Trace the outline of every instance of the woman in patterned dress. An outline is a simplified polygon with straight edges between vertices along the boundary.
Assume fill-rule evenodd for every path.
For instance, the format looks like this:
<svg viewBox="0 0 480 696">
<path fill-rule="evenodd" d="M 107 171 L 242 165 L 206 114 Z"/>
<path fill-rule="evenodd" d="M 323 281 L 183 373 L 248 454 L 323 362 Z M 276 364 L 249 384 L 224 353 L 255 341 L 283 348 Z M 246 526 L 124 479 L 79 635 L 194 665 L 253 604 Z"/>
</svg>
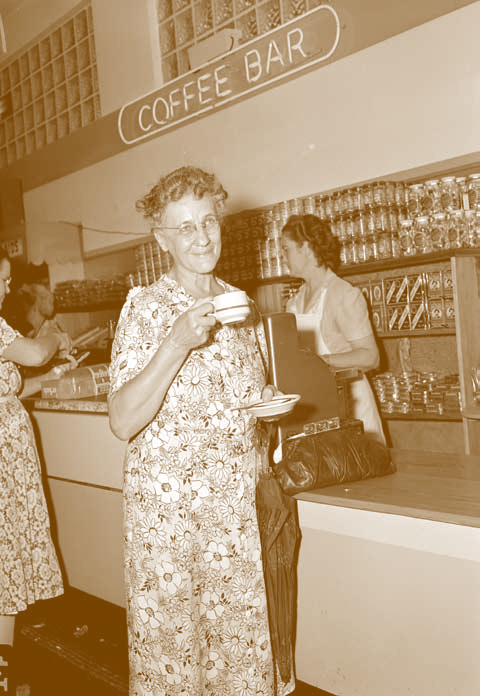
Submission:
<svg viewBox="0 0 480 696">
<path fill-rule="evenodd" d="M 71 345 L 69 338 L 50 328 L 34 339 L 24 337 L 14 330 L 0 316 L 0 673 L 1 693 L 13 693 L 11 653 L 15 616 L 36 601 L 54 597 L 63 593 L 62 577 L 50 533 L 48 513 L 42 486 L 40 465 L 31 421 L 19 398 L 39 391 L 42 379 L 54 377 L 52 373 L 22 381 L 17 365 L 43 365 L 60 351 L 69 352 Z M 11 266 L 7 255 L 0 250 L 0 307 L 9 291 Z"/>
<path fill-rule="evenodd" d="M 129 440 L 124 471 L 124 527 L 130 674 L 130 696 L 268 696 L 291 693 L 294 684 L 282 684 L 272 658 L 258 524 L 255 507 L 255 484 L 262 467 L 269 468 L 257 419 L 237 407 L 273 395 L 273 387 L 266 385 L 266 348 L 260 316 L 252 303 L 250 317 L 242 324 L 220 327 L 212 314 L 211 297 L 234 288 L 213 275 L 221 250 L 219 216 L 227 195 L 214 176 L 194 167 L 183 167 L 162 178 L 136 206 L 154 226 L 155 237 L 162 250 L 169 252 L 172 262 L 170 270 L 150 286 L 131 289 L 121 313 L 112 350 L 109 408 L 111 429 L 121 439 Z"/>
</svg>

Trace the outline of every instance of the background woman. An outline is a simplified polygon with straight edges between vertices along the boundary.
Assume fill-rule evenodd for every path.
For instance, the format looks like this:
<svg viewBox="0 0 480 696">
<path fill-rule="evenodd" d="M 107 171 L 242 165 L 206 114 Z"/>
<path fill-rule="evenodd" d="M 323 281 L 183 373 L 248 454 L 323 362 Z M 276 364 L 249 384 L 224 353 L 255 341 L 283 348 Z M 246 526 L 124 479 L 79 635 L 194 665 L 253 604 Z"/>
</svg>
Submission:
<svg viewBox="0 0 480 696">
<path fill-rule="evenodd" d="M 340 262 L 340 243 L 332 233 L 329 224 L 312 215 L 292 215 L 282 229 L 282 241 L 291 274 L 305 280 L 296 295 L 287 303 L 286 311 L 295 313 L 298 329 L 305 338 L 305 342 L 334 369 L 357 368 L 365 373 L 378 367 L 379 354 L 369 317 L 366 301 L 361 291 L 336 275 Z M 381 420 L 372 390 L 365 375 L 360 379 L 351 382 L 350 391 L 353 412 L 352 416 L 363 421 L 365 432 L 373 434 L 380 442 L 385 442 Z"/>
<path fill-rule="evenodd" d="M 255 506 L 255 485 L 262 466 L 269 467 L 255 417 L 234 407 L 272 396 L 273 388 L 265 385 L 266 348 L 260 317 L 252 304 L 249 319 L 237 326 L 218 326 L 212 313 L 211 297 L 234 288 L 213 275 L 221 250 L 219 217 L 227 194 L 215 177 L 195 167 L 183 167 L 162 178 L 136 206 L 153 226 L 157 243 L 173 258 L 170 271 L 148 287 L 131 289 L 119 320 L 112 352 L 109 410 L 112 431 L 122 439 L 131 439 L 127 450 L 124 482 L 126 574 L 131 696 L 178 694 L 206 696 L 289 693 L 294 687 L 278 684 L 272 659 L 260 542 Z"/>
<path fill-rule="evenodd" d="M 31 421 L 19 398 L 39 391 L 42 379 L 60 375 L 59 369 L 52 373 L 26 380 L 23 385 L 17 365 L 43 365 L 61 350 L 68 350 L 70 346 L 63 335 L 50 328 L 40 332 L 36 339 L 25 338 L 13 329 L 0 316 L 0 659 L 2 679 L 7 678 L 13 684 L 11 648 L 13 644 L 14 622 L 16 614 L 36 601 L 58 596 L 63 593 L 62 577 L 50 533 L 48 514 L 41 479 L 41 471 Z M 11 279 L 11 266 L 7 255 L 0 249 L 0 308 L 8 292 Z M 15 693 L 10 687 L 8 693 Z"/>
</svg>

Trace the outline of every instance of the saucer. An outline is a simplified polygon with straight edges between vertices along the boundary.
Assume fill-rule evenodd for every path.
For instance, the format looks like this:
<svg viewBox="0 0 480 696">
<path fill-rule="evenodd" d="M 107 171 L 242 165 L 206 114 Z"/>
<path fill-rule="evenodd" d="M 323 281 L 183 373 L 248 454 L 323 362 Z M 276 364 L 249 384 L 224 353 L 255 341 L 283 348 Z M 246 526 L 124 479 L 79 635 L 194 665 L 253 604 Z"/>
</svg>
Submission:
<svg viewBox="0 0 480 696">
<path fill-rule="evenodd" d="M 278 416 L 285 415 L 291 412 L 302 396 L 298 394 L 288 394 L 286 395 L 279 395 L 274 397 L 269 401 L 263 401 L 255 402 L 242 408 L 258 418 L 269 418 L 273 416 Z"/>
</svg>

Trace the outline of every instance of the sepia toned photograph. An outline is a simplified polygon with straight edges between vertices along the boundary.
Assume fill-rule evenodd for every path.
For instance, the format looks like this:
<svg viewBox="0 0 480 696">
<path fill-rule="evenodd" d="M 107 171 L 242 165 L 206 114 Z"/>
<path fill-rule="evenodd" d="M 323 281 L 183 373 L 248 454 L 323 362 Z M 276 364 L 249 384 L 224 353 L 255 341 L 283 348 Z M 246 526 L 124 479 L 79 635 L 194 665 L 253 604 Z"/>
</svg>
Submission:
<svg viewBox="0 0 480 696">
<path fill-rule="evenodd" d="M 480 477 L 480 0 L 0 0 L 0 696 L 479 696 Z"/>
</svg>

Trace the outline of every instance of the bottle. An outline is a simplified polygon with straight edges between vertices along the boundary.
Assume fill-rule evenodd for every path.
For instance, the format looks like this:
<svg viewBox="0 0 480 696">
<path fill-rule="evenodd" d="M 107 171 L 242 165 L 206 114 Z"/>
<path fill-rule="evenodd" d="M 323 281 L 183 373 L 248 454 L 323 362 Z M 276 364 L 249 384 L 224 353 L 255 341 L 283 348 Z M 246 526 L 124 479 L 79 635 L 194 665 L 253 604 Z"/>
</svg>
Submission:
<svg viewBox="0 0 480 696">
<path fill-rule="evenodd" d="M 66 373 L 56 380 L 50 380 L 42 382 L 42 398 L 71 399 L 79 399 L 108 393 L 110 383 L 109 380 L 109 368 L 108 364 L 103 363 L 92 366 L 77 368 Z"/>
</svg>

